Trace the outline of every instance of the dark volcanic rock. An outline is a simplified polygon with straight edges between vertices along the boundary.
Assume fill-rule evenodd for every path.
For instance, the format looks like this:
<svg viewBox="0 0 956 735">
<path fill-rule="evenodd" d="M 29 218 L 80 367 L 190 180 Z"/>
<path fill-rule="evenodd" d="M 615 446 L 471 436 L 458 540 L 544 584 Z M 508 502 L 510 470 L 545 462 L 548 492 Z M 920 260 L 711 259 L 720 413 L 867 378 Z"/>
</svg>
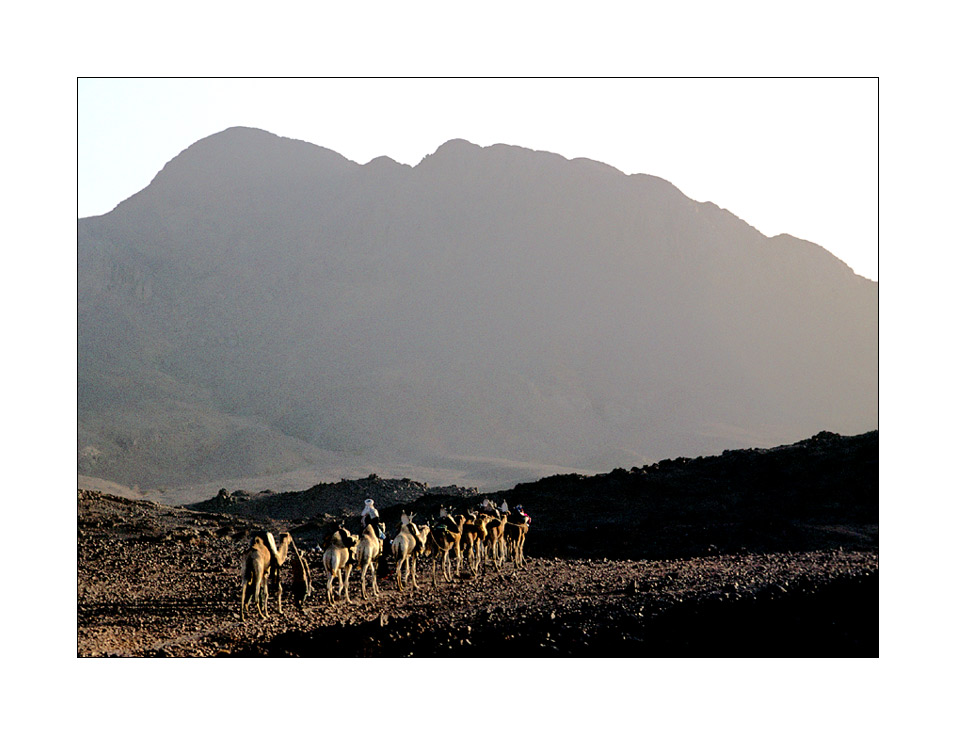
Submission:
<svg viewBox="0 0 956 735">
<path fill-rule="evenodd" d="M 878 543 L 879 496 L 877 431 L 849 438 L 825 432 L 797 444 L 768 449 L 734 450 L 715 457 L 681 458 L 592 477 L 558 476 L 516 486 L 513 490 L 492 497 L 507 497 L 510 504 L 523 503 L 533 517 L 534 547 L 537 553 L 625 558 L 661 558 L 744 551 L 804 550 L 842 546 L 846 548 L 875 548 Z"/>
<path fill-rule="evenodd" d="M 275 493 L 268 491 L 254 495 L 240 492 L 232 493 L 223 488 L 215 498 L 185 506 L 192 510 L 212 512 L 226 512 L 249 518 L 267 518 L 291 520 L 302 520 L 334 516 L 341 519 L 360 515 L 366 498 L 373 498 L 380 509 L 391 508 L 399 509 L 411 508 L 423 497 L 454 498 L 458 503 L 478 495 L 477 489 L 454 486 L 430 488 L 427 484 L 408 479 L 384 479 L 373 474 L 366 478 L 318 484 L 302 492 Z"/>
<path fill-rule="evenodd" d="M 414 512 L 419 520 L 436 519 L 441 507 L 458 510 L 472 509 L 482 497 L 515 505 L 522 502 L 532 517 L 532 542 L 535 553 L 570 557 L 655 558 L 709 555 L 744 551 L 807 550 L 823 548 L 876 548 L 878 541 L 878 432 L 849 437 L 823 431 L 808 440 L 771 449 L 733 450 L 714 457 L 680 458 L 594 476 L 560 475 L 516 486 L 513 490 L 479 495 L 475 488 L 433 487 L 407 479 L 366 478 L 319 485 L 302 492 L 249 495 L 221 491 L 218 497 L 186 507 L 195 510 L 229 513 L 246 518 L 293 522 L 307 535 L 329 523 L 347 521 L 353 531 L 359 530 L 357 519 L 366 497 L 374 498 L 388 527 L 395 532 L 401 511 Z"/>
</svg>

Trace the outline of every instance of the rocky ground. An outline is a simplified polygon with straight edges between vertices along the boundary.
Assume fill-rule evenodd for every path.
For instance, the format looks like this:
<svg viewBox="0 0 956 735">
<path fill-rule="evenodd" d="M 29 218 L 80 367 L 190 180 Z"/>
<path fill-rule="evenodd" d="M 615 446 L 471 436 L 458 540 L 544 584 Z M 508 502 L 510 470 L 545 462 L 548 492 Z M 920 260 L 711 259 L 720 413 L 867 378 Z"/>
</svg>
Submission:
<svg viewBox="0 0 956 735">
<path fill-rule="evenodd" d="M 77 653 L 83 656 L 555 656 L 878 656 L 878 553 L 875 548 L 721 553 L 666 559 L 581 558 L 537 555 L 533 529 L 527 542 L 528 566 L 517 571 L 509 563 L 504 570 L 432 585 L 428 562 L 418 568 L 421 590 L 398 592 L 393 576 L 383 580 L 380 598 L 362 601 L 356 577 L 351 584 L 352 603 L 326 604 L 320 578 L 317 593 L 300 612 L 290 601 L 291 571 L 283 566 L 285 591 L 281 616 L 272 595 L 269 620 L 239 620 L 240 558 L 256 522 L 227 514 L 199 512 L 79 490 L 78 495 Z M 308 551 L 313 571 L 322 568 L 315 551 Z"/>
</svg>

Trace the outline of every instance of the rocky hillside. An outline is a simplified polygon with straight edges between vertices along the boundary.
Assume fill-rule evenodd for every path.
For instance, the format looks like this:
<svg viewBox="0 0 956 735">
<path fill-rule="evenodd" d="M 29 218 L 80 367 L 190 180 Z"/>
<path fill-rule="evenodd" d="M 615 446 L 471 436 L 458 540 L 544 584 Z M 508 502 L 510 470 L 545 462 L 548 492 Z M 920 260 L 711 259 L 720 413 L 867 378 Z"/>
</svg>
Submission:
<svg viewBox="0 0 956 735">
<path fill-rule="evenodd" d="M 472 500 L 479 494 L 477 488 L 462 488 L 455 486 L 431 488 L 425 483 L 407 479 L 385 479 L 371 475 L 363 479 L 318 484 L 302 492 L 277 493 L 266 491 L 254 494 L 241 491 L 231 492 L 223 487 L 215 498 L 185 506 L 196 511 L 227 513 L 247 518 L 297 520 L 305 520 L 321 516 L 346 518 L 363 509 L 365 499 L 372 497 L 381 508 L 414 508 L 424 497 L 440 497 L 445 500 L 453 498 L 457 501 Z"/>
<path fill-rule="evenodd" d="M 223 489 L 216 498 L 186 507 L 197 511 L 227 513 L 244 518 L 284 525 L 312 544 L 327 524 L 343 522 L 355 532 L 365 498 L 374 498 L 389 528 L 397 529 L 402 511 L 412 512 L 423 522 L 438 516 L 440 508 L 463 510 L 476 507 L 483 498 L 523 505 L 533 519 L 536 550 L 543 554 L 577 557 L 670 558 L 722 553 L 787 551 L 835 548 L 873 549 L 878 547 L 879 501 L 878 466 L 879 453 L 878 432 L 854 436 L 821 433 L 797 443 L 769 449 L 732 450 L 713 457 L 677 458 L 594 476 L 558 475 L 496 493 L 479 493 L 475 488 L 429 487 L 423 483 L 374 477 L 315 486 L 302 492 L 246 496 Z"/>
<path fill-rule="evenodd" d="M 532 464 L 596 472 L 734 448 L 789 443 L 824 429 L 850 435 L 875 428 L 877 397 L 877 287 L 818 246 L 786 235 L 767 238 L 716 204 L 691 201 L 670 183 L 650 175 L 626 175 L 604 164 L 503 145 L 482 148 L 460 140 L 446 143 L 414 168 L 380 158 L 361 167 L 324 148 L 250 129 L 235 127 L 195 143 L 166 165 L 149 186 L 109 213 L 78 222 L 78 473 L 144 489 L 284 473 L 303 467 L 357 466 L 389 476 L 388 466 L 446 468 L 456 474 L 434 484 L 493 485 L 525 466 L 527 479 L 539 477 Z"/>
</svg>

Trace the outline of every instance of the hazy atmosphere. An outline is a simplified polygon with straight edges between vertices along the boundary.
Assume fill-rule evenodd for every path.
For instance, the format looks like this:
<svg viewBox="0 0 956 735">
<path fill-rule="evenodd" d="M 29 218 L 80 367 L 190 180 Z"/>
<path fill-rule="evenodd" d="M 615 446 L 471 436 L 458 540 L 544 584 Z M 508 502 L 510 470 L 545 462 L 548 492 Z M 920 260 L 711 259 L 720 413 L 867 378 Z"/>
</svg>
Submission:
<svg viewBox="0 0 956 735">
<path fill-rule="evenodd" d="M 560 472 L 595 473 L 664 459 L 797 441 L 821 430 L 854 433 L 876 429 L 877 286 L 819 245 L 791 235 L 767 236 L 719 203 L 694 200 L 661 176 L 626 173 L 604 162 L 514 145 L 449 139 L 412 166 L 381 155 L 361 165 L 335 150 L 252 127 L 232 127 L 195 141 L 161 168 L 147 187 L 106 214 L 79 220 L 78 460 L 81 475 L 174 500 L 195 499 L 225 486 L 298 490 L 320 480 L 371 472 L 494 489 Z"/>
<path fill-rule="evenodd" d="M 413 166 L 447 140 L 461 138 L 482 146 L 502 143 L 600 161 L 629 174 L 644 173 L 665 178 L 693 200 L 712 202 L 731 211 L 767 236 L 785 233 L 820 244 L 866 278 L 877 280 L 877 79 L 827 79 L 80 79 L 78 89 L 79 217 L 102 214 L 147 185 L 164 164 L 195 141 L 231 126 L 248 126 L 327 147 L 360 164 L 382 155 Z"/>
</svg>

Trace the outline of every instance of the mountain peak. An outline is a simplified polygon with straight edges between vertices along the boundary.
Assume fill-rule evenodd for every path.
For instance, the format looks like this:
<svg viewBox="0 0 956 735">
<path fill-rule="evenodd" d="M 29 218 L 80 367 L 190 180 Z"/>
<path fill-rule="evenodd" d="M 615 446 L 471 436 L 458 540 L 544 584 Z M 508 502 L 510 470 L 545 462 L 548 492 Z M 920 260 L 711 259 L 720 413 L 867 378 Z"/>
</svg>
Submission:
<svg viewBox="0 0 956 735">
<path fill-rule="evenodd" d="M 410 168 L 407 164 L 399 163 L 390 157 L 385 155 L 381 155 L 367 162 L 364 166 L 373 169 L 393 169 L 397 168 L 404 169 Z"/>
<path fill-rule="evenodd" d="M 214 155 L 224 152 L 231 158 L 279 156 L 278 164 L 301 157 L 310 158 L 322 157 L 333 160 L 349 161 L 345 157 L 334 151 L 303 140 L 281 136 L 261 129 L 242 126 L 233 126 L 199 140 L 187 148 L 180 156 L 186 153 Z"/>
<path fill-rule="evenodd" d="M 456 138 L 449 140 L 442 144 L 436 149 L 435 154 L 442 153 L 480 150 L 483 147 L 461 138 Z"/>
<path fill-rule="evenodd" d="M 314 178 L 327 178 L 331 175 L 339 175 L 359 165 L 336 152 L 305 141 L 284 137 L 257 128 L 234 126 L 198 140 L 169 161 L 155 177 L 148 187 L 119 206 L 141 199 L 148 192 L 159 196 L 168 203 L 183 203 L 199 195 L 207 200 L 216 192 L 247 183 L 269 186 L 269 182 L 285 182 Z"/>
<path fill-rule="evenodd" d="M 426 155 L 418 165 L 426 164 L 436 160 L 456 160 L 472 156 L 483 148 L 464 139 L 457 138 L 449 140 L 442 144 L 431 154 Z"/>
</svg>

